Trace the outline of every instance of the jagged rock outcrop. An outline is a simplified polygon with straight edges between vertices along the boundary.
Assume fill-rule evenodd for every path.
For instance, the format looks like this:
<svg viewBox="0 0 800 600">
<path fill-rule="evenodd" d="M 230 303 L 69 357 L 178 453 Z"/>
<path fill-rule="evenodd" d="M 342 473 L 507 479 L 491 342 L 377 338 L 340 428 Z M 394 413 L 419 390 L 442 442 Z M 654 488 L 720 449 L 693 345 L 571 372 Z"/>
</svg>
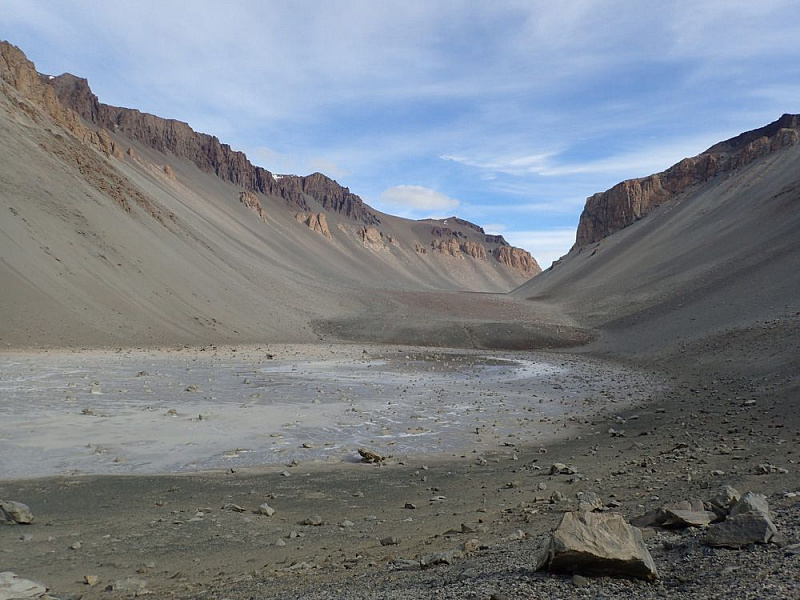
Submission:
<svg viewBox="0 0 800 600">
<path fill-rule="evenodd" d="M 528 252 L 520 248 L 509 246 L 498 247 L 494 251 L 494 255 L 497 261 L 509 267 L 520 270 L 529 278 L 541 273 L 541 269 L 534 257 Z"/>
<path fill-rule="evenodd" d="M 290 198 L 305 194 L 317 201 L 325 210 L 336 212 L 355 220 L 360 221 L 368 225 L 380 225 L 380 219 L 370 207 L 366 205 L 360 197 L 352 193 L 347 187 L 343 187 L 334 180 L 320 173 L 316 173 L 303 177 L 291 175 L 283 176 L 278 180 L 278 184 L 283 192 Z"/>
<path fill-rule="evenodd" d="M 311 230 L 321 234 L 329 239 L 333 238 L 329 230 L 326 215 L 319 213 L 299 213 L 295 215 L 295 219 L 299 222 L 308 226 Z"/>
<path fill-rule="evenodd" d="M 485 235 L 484 239 L 486 243 L 495 244 L 503 246 L 508 246 L 509 244 L 502 235 Z"/>
<path fill-rule="evenodd" d="M 462 238 L 466 236 L 460 231 L 452 229 L 448 227 L 435 226 L 431 229 L 431 233 L 434 237 L 445 238 Z"/>
<path fill-rule="evenodd" d="M 47 117 L 74 136 L 74 141 L 59 135 L 53 135 L 48 142 L 39 142 L 43 149 L 56 155 L 75 167 L 89 184 L 112 199 L 127 212 L 131 212 L 133 205 L 137 205 L 161 223 L 175 219 L 173 215 L 153 205 L 149 199 L 92 151 L 90 146 L 110 157 L 123 159 L 123 151 L 103 128 L 92 130 L 83 123 L 76 112 L 62 105 L 53 87 L 49 85 L 52 80 L 38 73 L 33 63 L 27 59 L 23 52 L 8 42 L 0 41 L 0 82 L 4 96 L 17 108 L 25 113 L 36 123 Z M 7 86 L 14 89 L 16 93 L 11 93 Z"/>
<path fill-rule="evenodd" d="M 357 196 L 333 180 L 319 173 L 303 177 L 289 175 L 278 178 L 264 168 L 253 165 L 242 152 L 236 151 L 213 136 L 195 131 L 186 123 L 171 119 L 166 119 L 132 109 L 111 106 L 101 103 L 90 89 L 87 80 L 67 73 L 53 78 L 42 77 L 42 81 L 55 91 L 61 103 L 73 110 L 87 121 L 97 126 L 126 136 L 160 152 L 168 152 L 191 161 L 204 172 L 211 173 L 248 191 L 281 197 L 306 212 L 312 212 L 307 197 L 312 198 L 326 210 L 332 211 L 369 225 L 380 224 L 379 216 Z"/>
<path fill-rule="evenodd" d="M 476 224 L 456 216 L 452 216 L 444 220 L 448 222 L 451 221 L 456 224 L 465 227 L 469 228 L 481 234 L 485 234 L 484 229 Z"/>
<path fill-rule="evenodd" d="M 784 114 L 780 119 L 764 127 L 745 133 L 715 145 L 695 157 L 684 159 L 663 172 L 642 178 L 624 181 L 604 192 L 595 194 L 588 198 L 580 219 L 574 248 L 580 248 L 598 241 L 630 225 L 648 214 L 657 207 L 687 190 L 708 180 L 717 175 L 734 170 L 750 163 L 758 158 L 798 143 L 800 136 L 800 115 Z"/>
<path fill-rule="evenodd" d="M 487 254 L 485 246 L 481 243 L 470 241 L 460 243 L 460 248 L 463 253 L 475 259 L 482 260 L 486 260 Z"/>
<path fill-rule="evenodd" d="M 266 214 L 257 196 L 252 192 L 244 190 L 239 193 L 239 201 L 251 210 L 257 214 L 262 221 L 267 222 Z"/>
<path fill-rule="evenodd" d="M 363 226 L 358 231 L 358 235 L 365 247 L 376 249 L 383 249 L 385 246 L 383 233 L 375 227 L 369 226 Z"/>
<path fill-rule="evenodd" d="M 439 239 L 431 241 L 431 246 L 432 250 L 443 254 L 455 257 L 460 256 L 461 252 L 460 245 L 457 239 L 453 237 L 446 239 Z"/>
<path fill-rule="evenodd" d="M 123 157 L 122 149 L 116 147 L 107 132 L 102 129 L 94 131 L 86 127 L 75 112 L 68 107 L 63 106 L 53 89 L 48 83 L 50 80 L 36 71 L 35 67 L 18 48 L 3 40 L 0 44 L 0 78 L 4 84 L 15 88 L 18 94 L 33 104 L 62 127 L 73 134 L 79 140 L 92 145 L 107 155 L 112 155 L 119 158 Z M 22 102 L 17 106 L 37 122 L 39 117 L 36 111 Z"/>
</svg>

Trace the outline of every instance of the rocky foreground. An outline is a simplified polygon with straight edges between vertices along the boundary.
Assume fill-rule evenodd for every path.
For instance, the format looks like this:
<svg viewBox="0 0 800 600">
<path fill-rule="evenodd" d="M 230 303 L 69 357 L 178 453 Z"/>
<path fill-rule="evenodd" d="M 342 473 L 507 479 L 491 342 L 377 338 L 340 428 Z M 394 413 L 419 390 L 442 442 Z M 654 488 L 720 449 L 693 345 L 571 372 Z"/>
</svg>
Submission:
<svg viewBox="0 0 800 600">
<path fill-rule="evenodd" d="M 34 523 L 0 527 L 3 570 L 43 584 L 52 598 L 122 598 L 151 593 L 154 597 L 197 598 L 596 598 L 613 597 L 730 598 L 795 598 L 799 595 L 800 487 L 797 458 L 800 430 L 793 406 L 794 373 L 744 376 L 720 367 L 706 368 L 680 355 L 661 360 L 657 371 L 672 382 L 667 390 L 617 411 L 613 401 L 591 418 L 565 423 L 568 439 L 542 447 L 535 440 L 502 442 L 489 450 L 446 459 L 390 457 L 363 463 L 353 448 L 353 461 L 334 468 L 304 463 L 267 472 L 244 471 L 137 477 L 69 477 L 3 482 L 0 498 L 26 503 L 34 514 Z M 553 533 L 565 520 L 588 528 L 574 539 L 597 550 L 597 539 L 615 544 L 615 536 L 600 534 L 610 518 L 612 531 L 625 531 L 643 559 L 631 571 L 628 560 L 594 560 L 584 550 L 558 559 Z M 706 361 L 731 354 L 722 347 L 706 349 Z M 749 335 L 751 351 L 765 352 L 757 337 Z"/>
</svg>

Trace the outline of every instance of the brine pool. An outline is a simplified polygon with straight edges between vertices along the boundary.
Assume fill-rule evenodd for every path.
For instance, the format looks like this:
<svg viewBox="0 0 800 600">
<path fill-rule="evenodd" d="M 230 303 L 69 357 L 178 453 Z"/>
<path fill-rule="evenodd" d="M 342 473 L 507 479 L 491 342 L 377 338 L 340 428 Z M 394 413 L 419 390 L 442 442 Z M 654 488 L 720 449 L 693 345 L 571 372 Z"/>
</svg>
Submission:
<svg viewBox="0 0 800 600">
<path fill-rule="evenodd" d="M 543 444 L 567 432 L 571 423 L 602 411 L 612 411 L 648 396 L 661 385 L 655 377 L 612 364 L 562 355 L 373 347 L 359 348 L 288 347 L 279 349 L 150 351 L 1 353 L 0 367 L 0 479 L 82 474 L 150 474 L 262 466 L 291 467 L 311 461 L 357 461 L 359 446 L 398 459 L 419 455 L 445 456 L 483 453 L 524 444 Z"/>
</svg>

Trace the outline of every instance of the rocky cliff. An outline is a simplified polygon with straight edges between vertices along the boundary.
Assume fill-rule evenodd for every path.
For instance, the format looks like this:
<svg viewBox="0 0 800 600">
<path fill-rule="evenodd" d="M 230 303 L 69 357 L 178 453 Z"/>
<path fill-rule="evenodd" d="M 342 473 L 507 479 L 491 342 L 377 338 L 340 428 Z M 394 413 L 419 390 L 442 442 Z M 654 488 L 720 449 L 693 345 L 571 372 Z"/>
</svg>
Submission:
<svg viewBox="0 0 800 600">
<path fill-rule="evenodd" d="M 535 258 L 530 255 L 527 251 L 519 248 L 508 246 L 502 246 L 494 249 L 494 255 L 497 261 L 509 267 L 522 271 L 526 276 L 531 277 L 541 273 L 541 269 Z"/>
<path fill-rule="evenodd" d="M 101 103 L 89 87 L 87 80 L 70 74 L 64 74 L 56 77 L 41 75 L 41 82 L 53 89 L 60 103 L 99 128 L 119 133 L 148 147 L 189 160 L 204 172 L 211 173 L 248 191 L 280 197 L 305 212 L 312 211 L 306 197 L 312 197 L 327 210 L 339 213 L 368 225 L 377 225 L 381 221 L 375 212 L 347 188 L 318 172 L 305 177 L 291 176 L 274 177 L 267 169 L 253 165 L 242 152 L 236 151 L 213 136 L 195 131 L 186 123 L 171 119 L 166 119 L 132 109 L 111 106 Z"/>
<path fill-rule="evenodd" d="M 51 136 L 42 149 L 69 159 L 92 185 L 113 198 L 129 213 L 137 204 L 162 223 L 174 220 L 173 215 L 154 204 L 118 170 L 113 160 L 102 160 L 94 150 L 121 161 L 130 161 L 170 181 L 177 181 L 177 176 L 169 162 L 171 156 L 187 160 L 199 169 L 237 187 L 240 201 L 265 223 L 275 223 L 275 218 L 268 221 L 265 200 L 284 199 L 290 213 L 298 221 L 331 240 L 340 235 L 360 237 L 363 247 L 382 250 L 392 247 L 399 258 L 406 250 L 430 258 L 442 255 L 484 262 L 494 258 L 481 268 L 493 277 L 508 278 L 516 282 L 538 273 L 538 265 L 525 250 L 511 248 L 502 236 L 487 235 L 480 226 L 457 217 L 424 220 L 431 228 L 418 230 L 412 222 L 377 213 L 347 188 L 321 173 L 306 176 L 276 175 L 251 163 L 243 152 L 236 151 L 213 136 L 195 131 L 185 122 L 162 118 L 136 110 L 102 104 L 91 90 L 87 80 L 70 74 L 55 76 L 40 74 L 17 47 L 4 42 L 0 46 L 0 82 L 15 91 L 3 95 L 35 120 L 46 115 L 74 136 L 67 140 L 61 136 Z M 136 151 L 136 144 L 127 144 L 128 140 L 163 154 L 167 162 L 153 165 Z M 339 217 L 357 222 L 356 227 L 344 226 Z M 336 228 L 327 226 L 332 217 Z"/>
<path fill-rule="evenodd" d="M 663 172 L 643 178 L 627 180 L 604 192 L 595 194 L 588 198 L 579 222 L 575 247 L 583 247 L 598 241 L 635 222 L 663 203 L 717 175 L 732 171 L 750 163 L 760 157 L 798 143 L 800 136 L 800 116 L 785 114 L 778 120 L 764 127 L 740 135 L 715 145 L 695 157 L 684 159 Z"/>
<path fill-rule="evenodd" d="M 48 118 L 72 135 L 73 140 L 53 133 L 47 141 L 38 142 L 43 149 L 58 156 L 74 167 L 89 184 L 111 198 L 127 212 L 131 212 L 136 205 L 161 223 L 165 223 L 165 219 L 174 219 L 173 215 L 157 207 L 144 195 L 95 154 L 90 148 L 98 150 L 107 156 L 122 157 L 123 153 L 104 129 L 92 130 L 84 124 L 78 114 L 61 103 L 53 87 L 49 85 L 50 77 L 40 75 L 21 50 L 6 41 L 0 41 L 0 84 L 3 92 L 2 96 L 38 124 Z"/>
</svg>

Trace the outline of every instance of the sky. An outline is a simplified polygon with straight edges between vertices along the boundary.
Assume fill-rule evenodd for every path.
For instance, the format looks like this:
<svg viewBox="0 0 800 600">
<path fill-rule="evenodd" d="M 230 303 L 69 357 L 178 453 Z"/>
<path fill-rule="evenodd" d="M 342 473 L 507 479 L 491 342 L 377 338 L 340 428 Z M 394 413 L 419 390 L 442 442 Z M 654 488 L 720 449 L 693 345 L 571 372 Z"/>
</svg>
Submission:
<svg viewBox="0 0 800 600">
<path fill-rule="evenodd" d="M 319 170 L 349 188 L 378 210 L 411 218 L 460 216 L 530 251 L 544 267 L 569 250 L 585 199 L 623 180 L 655 173 L 724 139 L 767 124 L 785 113 L 800 113 L 800 11 L 795 0 L 605 0 L 447 1 L 386 0 L 180 1 L 0 0 L 0 37 L 20 47 L 43 73 L 57 75 L 66 71 L 85 78 L 101 101 L 188 122 L 194 129 L 215 135 L 273 173 L 308 174 Z"/>
</svg>

